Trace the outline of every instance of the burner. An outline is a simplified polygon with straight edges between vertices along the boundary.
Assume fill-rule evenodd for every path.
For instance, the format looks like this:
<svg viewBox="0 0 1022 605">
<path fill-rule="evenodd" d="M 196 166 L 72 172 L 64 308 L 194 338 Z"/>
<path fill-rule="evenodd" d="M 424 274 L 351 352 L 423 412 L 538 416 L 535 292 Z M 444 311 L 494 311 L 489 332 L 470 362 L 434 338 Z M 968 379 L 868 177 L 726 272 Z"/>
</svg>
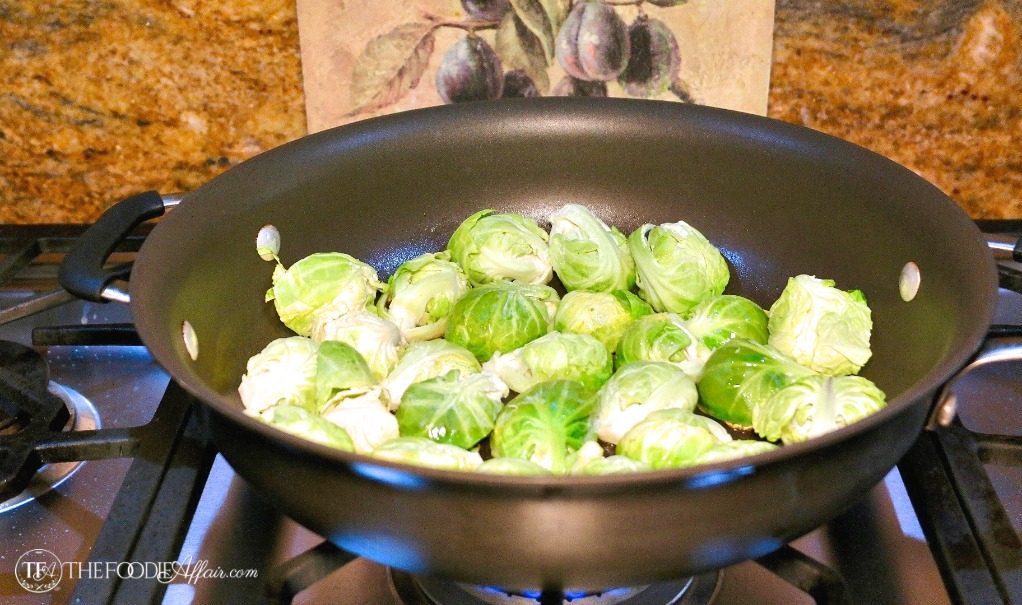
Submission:
<svg viewBox="0 0 1022 605">
<path fill-rule="evenodd" d="M 495 588 L 465 584 L 429 577 L 414 576 L 398 570 L 391 569 L 391 580 L 404 605 L 551 605 L 555 604 L 580 605 L 706 605 L 713 602 L 720 583 L 721 572 L 713 572 L 685 579 L 636 587 L 611 589 L 596 593 L 577 593 L 567 592 L 553 596 L 537 593 L 511 593 Z"/>
<path fill-rule="evenodd" d="M 80 467 L 83 461 L 74 461 L 43 465 L 20 494 L 0 503 L 0 514 L 33 500 L 64 482 Z M 48 391 L 64 403 L 69 413 L 69 419 L 62 428 L 63 431 L 86 431 L 100 428 L 100 420 L 97 411 L 92 402 L 73 389 L 50 381 L 48 385 Z M 10 421 L 0 432 L 14 434 L 24 427 L 24 423 L 12 416 Z"/>
</svg>

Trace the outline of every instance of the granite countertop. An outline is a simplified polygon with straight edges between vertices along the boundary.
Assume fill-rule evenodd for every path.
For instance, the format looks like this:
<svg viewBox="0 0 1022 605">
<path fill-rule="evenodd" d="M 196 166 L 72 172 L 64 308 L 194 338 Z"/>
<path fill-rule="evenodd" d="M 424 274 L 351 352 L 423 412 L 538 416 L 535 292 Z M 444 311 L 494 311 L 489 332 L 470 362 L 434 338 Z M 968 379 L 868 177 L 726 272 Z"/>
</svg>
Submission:
<svg viewBox="0 0 1022 605">
<path fill-rule="evenodd" d="M 0 154 L 0 223 L 90 222 L 115 200 L 141 190 L 188 191 L 234 164 L 306 132 L 295 0 L 73 0 L 53 3 L 0 0 Z M 1022 218 L 1022 77 L 1022 0 L 778 0 L 769 115 L 822 130 L 864 145 L 909 167 L 939 186 L 975 218 Z"/>
</svg>

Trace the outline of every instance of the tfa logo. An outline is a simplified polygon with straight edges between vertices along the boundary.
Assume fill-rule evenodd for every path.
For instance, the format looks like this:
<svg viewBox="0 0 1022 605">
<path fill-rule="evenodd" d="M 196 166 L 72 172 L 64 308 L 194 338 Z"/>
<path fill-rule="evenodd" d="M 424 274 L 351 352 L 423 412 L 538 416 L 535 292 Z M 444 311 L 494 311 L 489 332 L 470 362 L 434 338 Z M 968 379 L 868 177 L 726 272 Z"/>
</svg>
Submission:
<svg viewBox="0 0 1022 605">
<path fill-rule="evenodd" d="M 58 557 L 51 552 L 43 549 L 34 549 L 26 552 L 17 560 L 15 571 L 16 579 L 25 590 L 35 593 L 42 593 L 50 591 L 58 585 L 62 578 L 62 564 Z"/>
</svg>

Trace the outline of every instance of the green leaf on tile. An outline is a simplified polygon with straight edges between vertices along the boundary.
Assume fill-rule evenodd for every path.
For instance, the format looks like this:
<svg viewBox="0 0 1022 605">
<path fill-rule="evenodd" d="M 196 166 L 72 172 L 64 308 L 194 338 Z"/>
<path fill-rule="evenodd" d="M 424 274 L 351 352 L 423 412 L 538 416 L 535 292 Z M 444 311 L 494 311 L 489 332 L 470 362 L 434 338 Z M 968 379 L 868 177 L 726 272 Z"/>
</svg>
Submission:
<svg viewBox="0 0 1022 605">
<path fill-rule="evenodd" d="M 551 59 L 554 55 L 555 41 L 556 32 L 545 8 L 541 0 L 511 0 L 513 11 L 527 28 L 534 34 L 541 44 L 547 59 Z"/>
<path fill-rule="evenodd" d="M 408 23 L 397 26 L 389 32 L 370 40 L 356 62 L 351 83 L 351 110 L 349 116 L 372 111 L 393 104 L 399 100 L 410 90 L 416 87 L 427 66 L 434 47 L 434 25 L 430 23 Z"/>
<path fill-rule="evenodd" d="M 548 61 L 540 41 L 513 12 L 508 12 L 502 19 L 496 31 L 495 38 L 496 51 L 506 72 L 521 69 L 526 73 L 540 91 L 545 95 L 549 90 L 550 84 L 547 72 Z"/>
</svg>

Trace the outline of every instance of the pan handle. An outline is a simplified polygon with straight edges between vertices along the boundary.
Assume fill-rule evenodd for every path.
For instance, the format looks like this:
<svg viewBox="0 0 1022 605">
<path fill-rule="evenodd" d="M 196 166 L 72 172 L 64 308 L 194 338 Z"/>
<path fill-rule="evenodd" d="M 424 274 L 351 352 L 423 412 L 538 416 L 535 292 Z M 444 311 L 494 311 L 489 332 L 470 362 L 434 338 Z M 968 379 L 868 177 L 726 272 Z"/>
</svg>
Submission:
<svg viewBox="0 0 1022 605">
<path fill-rule="evenodd" d="M 932 429 L 949 426 L 957 414 L 957 399 L 953 391 L 955 384 L 962 378 L 978 367 L 994 363 L 1010 361 L 1022 361 L 1022 330 L 1013 326 L 1001 331 L 1014 334 L 999 336 L 989 336 L 974 358 L 941 387 L 926 424 L 926 429 Z"/>
<path fill-rule="evenodd" d="M 1022 239 L 1017 236 L 1000 233 L 984 233 L 988 247 L 997 254 L 998 252 L 1003 253 L 1010 253 L 1013 261 L 1022 263 Z"/>
<path fill-rule="evenodd" d="M 125 198 L 111 207 L 79 237 L 66 255 L 59 271 L 59 281 L 62 287 L 79 298 L 96 302 L 130 302 L 126 279 L 131 267 L 105 267 L 108 258 L 116 248 L 136 227 L 149 220 L 163 215 L 167 208 L 177 205 L 181 200 L 180 196 L 174 195 L 163 196 L 155 191 L 148 191 Z"/>
</svg>

